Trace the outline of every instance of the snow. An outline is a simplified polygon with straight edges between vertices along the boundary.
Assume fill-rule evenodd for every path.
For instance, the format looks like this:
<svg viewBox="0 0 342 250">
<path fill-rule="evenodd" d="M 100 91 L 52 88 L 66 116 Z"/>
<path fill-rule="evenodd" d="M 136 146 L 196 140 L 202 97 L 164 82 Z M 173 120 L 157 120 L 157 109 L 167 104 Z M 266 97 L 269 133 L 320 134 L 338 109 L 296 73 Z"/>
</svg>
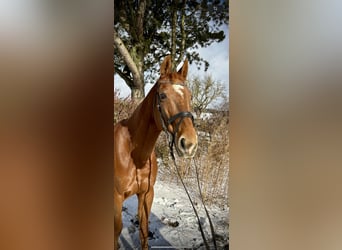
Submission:
<svg viewBox="0 0 342 250">
<path fill-rule="evenodd" d="M 151 214 L 149 220 L 149 229 L 150 233 L 149 246 L 152 249 L 204 249 L 201 234 L 198 227 L 197 220 L 190 203 L 183 188 L 176 183 L 168 181 L 163 181 L 158 179 L 155 185 L 155 194 Z M 140 244 L 139 237 L 139 229 L 137 217 L 137 199 L 135 195 L 125 201 L 123 207 L 123 229 L 119 240 L 121 249 L 139 249 Z M 221 208 L 213 205 L 207 207 L 215 228 L 216 238 L 218 249 L 228 249 L 228 217 L 229 207 Z M 206 235 L 207 240 L 211 239 L 210 227 L 203 208 L 199 199 L 194 196 L 193 199 Z M 199 190 L 188 190 L 192 193 Z"/>
<path fill-rule="evenodd" d="M 196 113 L 193 114 L 195 118 L 195 119 L 208 120 L 212 118 L 213 114 L 210 112 L 202 112 L 199 117 L 198 117 Z"/>
</svg>

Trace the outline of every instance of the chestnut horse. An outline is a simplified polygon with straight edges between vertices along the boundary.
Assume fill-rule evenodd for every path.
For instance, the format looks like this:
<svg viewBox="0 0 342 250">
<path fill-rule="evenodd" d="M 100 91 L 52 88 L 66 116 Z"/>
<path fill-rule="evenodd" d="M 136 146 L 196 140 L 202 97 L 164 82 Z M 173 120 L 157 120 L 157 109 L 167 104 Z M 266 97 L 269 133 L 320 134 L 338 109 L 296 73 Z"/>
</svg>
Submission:
<svg viewBox="0 0 342 250">
<path fill-rule="evenodd" d="M 142 249 L 148 249 L 148 221 L 151 209 L 154 193 L 154 185 L 156 180 L 157 170 L 157 163 L 154 149 L 156 141 L 161 131 L 164 130 L 172 135 L 174 145 L 179 156 L 189 158 L 193 157 L 197 149 L 197 135 L 193 123 L 193 117 L 190 111 L 190 104 L 191 94 L 185 83 L 188 70 L 188 62 L 186 58 L 181 69 L 177 72 L 172 72 L 171 67 L 171 57 L 167 55 L 162 64 L 160 70 L 160 78 L 152 88 L 149 93 L 136 109 L 130 118 L 121 121 L 114 126 L 114 249 L 119 249 L 118 241 L 122 228 L 122 206 L 125 199 L 135 194 L 138 196 L 138 214 L 140 229 L 140 241 Z"/>
</svg>

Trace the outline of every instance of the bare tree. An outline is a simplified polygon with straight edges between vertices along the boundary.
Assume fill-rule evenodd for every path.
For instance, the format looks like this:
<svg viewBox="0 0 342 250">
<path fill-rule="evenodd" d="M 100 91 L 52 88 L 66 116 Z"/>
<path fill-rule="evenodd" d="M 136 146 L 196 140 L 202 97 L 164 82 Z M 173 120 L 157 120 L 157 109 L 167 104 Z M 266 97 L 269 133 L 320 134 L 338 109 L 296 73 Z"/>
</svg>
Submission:
<svg viewBox="0 0 342 250">
<path fill-rule="evenodd" d="M 226 98 L 226 94 L 224 85 L 219 82 L 214 80 L 211 75 L 207 75 L 202 78 L 200 78 L 197 76 L 190 79 L 188 85 L 192 93 L 192 105 L 198 118 L 205 110 L 207 110 L 210 104 L 213 104 L 213 101 Z"/>
</svg>

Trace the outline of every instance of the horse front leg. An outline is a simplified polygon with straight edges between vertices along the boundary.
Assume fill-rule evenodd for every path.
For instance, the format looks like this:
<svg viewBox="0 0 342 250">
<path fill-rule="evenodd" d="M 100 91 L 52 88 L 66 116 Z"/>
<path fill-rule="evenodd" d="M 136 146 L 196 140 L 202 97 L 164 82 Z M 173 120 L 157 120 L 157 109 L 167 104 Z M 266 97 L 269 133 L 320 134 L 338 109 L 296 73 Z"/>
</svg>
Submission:
<svg viewBox="0 0 342 250">
<path fill-rule="evenodd" d="M 148 192 L 140 194 L 138 194 L 138 213 L 140 229 L 140 236 L 141 248 L 144 249 L 148 249 L 148 232 L 149 234 L 148 225 L 149 217 L 151 210 L 153 200 L 154 192 L 153 186 L 150 186 Z"/>
<path fill-rule="evenodd" d="M 122 213 L 123 199 L 119 194 L 114 191 L 114 250 L 115 250 L 119 249 L 119 242 L 118 244 L 120 234 L 122 229 Z"/>
</svg>

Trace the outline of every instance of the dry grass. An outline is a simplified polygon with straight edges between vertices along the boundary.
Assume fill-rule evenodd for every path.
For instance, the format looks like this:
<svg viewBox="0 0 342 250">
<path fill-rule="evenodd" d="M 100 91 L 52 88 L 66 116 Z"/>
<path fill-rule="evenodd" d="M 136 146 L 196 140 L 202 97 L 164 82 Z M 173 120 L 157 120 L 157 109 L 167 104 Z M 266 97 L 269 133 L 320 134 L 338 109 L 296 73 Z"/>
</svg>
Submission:
<svg viewBox="0 0 342 250">
<path fill-rule="evenodd" d="M 116 88 L 114 91 L 114 124 L 115 124 L 120 121 L 127 118 L 132 114 L 135 109 L 137 105 L 138 104 L 134 102 L 128 98 L 123 99 L 119 97 L 119 92 Z"/>
<path fill-rule="evenodd" d="M 202 192 L 205 200 L 210 203 L 215 203 L 220 205 L 227 204 L 228 198 L 228 184 L 229 162 L 229 147 L 228 124 L 228 114 L 221 113 L 212 119 L 211 118 L 212 124 L 203 120 L 202 122 L 205 123 L 203 130 L 210 135 L 208 139 L 203 136 L 199 139 L 204 141 L 200 143 L 199 152 L 198 152 L 195 160 L 199 171 L 199 177 L 202 188 Z"/>
</svg>

